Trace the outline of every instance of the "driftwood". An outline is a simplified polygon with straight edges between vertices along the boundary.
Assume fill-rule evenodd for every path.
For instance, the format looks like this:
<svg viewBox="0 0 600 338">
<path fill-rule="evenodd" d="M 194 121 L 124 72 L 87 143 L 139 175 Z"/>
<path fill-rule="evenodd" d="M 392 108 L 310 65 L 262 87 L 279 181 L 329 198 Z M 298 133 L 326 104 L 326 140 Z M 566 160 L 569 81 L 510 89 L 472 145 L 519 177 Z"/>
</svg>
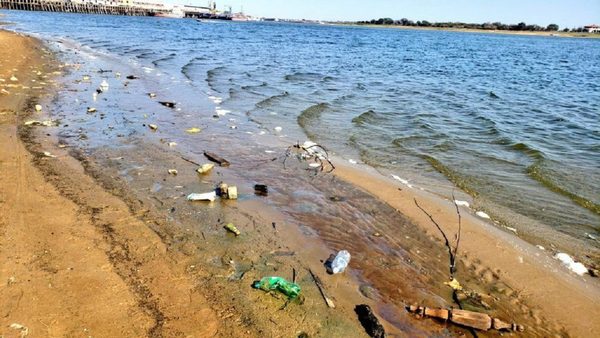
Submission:
<svg viewBox="0 0 600 338">
<path fill-rule="evenodd" d="M 335 308 L 335 305 L 333 301 L 329 298 L 325 292 L 321 281 L 319 277 L 314 274 L 311 269 L 309 269 L 309 273 L 310 273 L 315 283 L 327 305 L 327 306 L 331 308 Z"/>
<path fill-rule="evenodd" d="M 230 162 L 219 156 L 213 153 L 209 152 L 204 152 L 204 155 L 210 160 L 218 164 L 223 167 L 228 167 L 230 164 Z"/>
<path fill-rule="evenodd" d="M 355 306 L 355 311 L 358 316 L 358 318 L 367 333 L 370 337 L 377 338 L 385 338 L 385 331 L 383 327 L 371 309 L 368 305 L 363 304 Z"/>
<path fill-rule="evenodd" d="M 513 323 L 508 323 L 497 318 L 494 318 L 486 314 L 458 309 L 450 309 L 421 307 L 413 305 L 406 308 L 409 312 L 416 314 L 419 317 L 425 317 L 436 318 L 445 321 L 449 321 L 456 324 L 470 328 L 485 331 L 492 329 L 497 330 L 519 331 L 520 332 L 524 330 L 523 326 Z"/>
</svg>

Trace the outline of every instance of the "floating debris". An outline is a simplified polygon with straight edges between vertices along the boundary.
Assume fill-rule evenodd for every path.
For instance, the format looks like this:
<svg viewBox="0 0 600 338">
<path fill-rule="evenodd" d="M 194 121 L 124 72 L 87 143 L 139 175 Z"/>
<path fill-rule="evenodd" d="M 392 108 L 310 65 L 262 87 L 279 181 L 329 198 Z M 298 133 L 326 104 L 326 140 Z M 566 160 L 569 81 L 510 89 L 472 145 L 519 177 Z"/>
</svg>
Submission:
<svg viewBox="0 0 600 338">
<path fill-rule="evenodd" d="M 212 192 L 204 193 L 194 193 L 190 194 L 187 196 L 187 200 L 192 201 L 214 201 L 216 198 L 216 194 L 213 190 Z"/>
<path fill-rule="evenodd" d="M 237 236 L 240 236 L 241 234 L 241 232 L 235 227 L 233 223 L 229 223 L 223 227 L 225 228 L 225 229 L 233 233 Z"/>
<path fill-rule="evenodd" d="M 109 89 L 109 85 L 107 81 L 105 80 L 103 80 L 100 85 L 99 89 L 104 92 L 108 90 Z"/>
<path fill-rule="evenodd" d="M 210 160 L 217 163 L 222 167 L 228 167 L 230 164 L 230 162 L 219 156 L 213 153 L 209 152 L 204 152 L 204 155 Z"/>
<path fill-rule="evenodd" d="M 206 164 L 204 164 L 199 168 L 196 171 L 200 174 L 206 174 L 211 171 L 214 167 L 214 164 L 210 163 Z"/>
<path fill-rule="evenodd" d="M 87 110 L 88 113 L 93 113 L 97 111 L 96 108 L 90 107 L 88 107 Z"/>
<path fill-rule="evenodd" d="M 188 129 L 187 128 L 186 132 L 192 134 L 201 132 L 201 129 L 196 127 L 193 127 Z"/>
<path fill-rule="evenodd" d="M 175 108 L 176 104 L 177 103 L 166 101 L 159 101 L 160 104 L 166 107 L 171 108 Z"/>
<path fill-rule="evenodd" d="M 148 96 L 151 98 L 155 98 L 156 96 L 156 94 L 154 93 L 148 93 Z"/>
<path fill-rule="evenodd" d="M 168 173 L 172 175 L 177 175 L 178 173 L 179 172 L 175 169 L 170 169 L 169 168 Z"/>
<path fill-rule="evenodd" d="M 283 128 L 279 126 L 278 126 L 274 128 L 275 132 L 279 133 L 282 132 Z"/>
<path fill-rule="evenodd" d="M 267 196 L 268 194 L 268 186 L 263 184 L 256 184 L 254 187 L 255 193 L 256 195 L 263 196 Z"/>
<path fill-rule="evenodd" d="M 156 131 L 158 128 L 159 127 L 155 124 L 149 124 L 148 126 L 151 130 Z"/>
<path fill-rule="evenodd" d="M 177 143 L 175 142 L 169 142 L 168 145 L 169 147 L 173 147 L 177 146 Z"/>
<path fill-rule="evenodd" d="M 130 80 L 138 79 L 140 78 L 134 75 L 128 75 L 126 78 Z"/>
</svg>

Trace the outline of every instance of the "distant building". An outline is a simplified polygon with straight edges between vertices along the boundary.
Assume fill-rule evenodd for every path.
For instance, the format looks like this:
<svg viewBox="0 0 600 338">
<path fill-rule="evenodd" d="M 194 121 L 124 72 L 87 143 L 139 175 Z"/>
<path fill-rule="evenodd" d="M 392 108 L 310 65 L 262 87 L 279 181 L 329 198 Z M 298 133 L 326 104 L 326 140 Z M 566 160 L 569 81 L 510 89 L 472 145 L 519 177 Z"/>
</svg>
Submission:
<svg viewBox="0 0 600 338">
<path fill-rule="evenodd" d="M 584 27 L 584 30 L 590 33 L 599 33 L 600 31 L 600 26 L 593 24 L 592 25 L 588 25 Z"/>
</svg>

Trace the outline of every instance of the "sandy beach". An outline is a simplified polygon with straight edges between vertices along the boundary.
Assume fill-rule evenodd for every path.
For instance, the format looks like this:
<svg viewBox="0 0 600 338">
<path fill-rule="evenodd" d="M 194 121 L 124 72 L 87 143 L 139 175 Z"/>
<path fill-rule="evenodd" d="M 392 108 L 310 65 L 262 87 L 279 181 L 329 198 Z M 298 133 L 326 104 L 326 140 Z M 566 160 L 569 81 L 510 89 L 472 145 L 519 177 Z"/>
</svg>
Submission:
<svg viewBox="0 0 600 338">
<path fill-rule="evenodd" d="M 24 122 L 32 118 L 44 120 L 62 76 L 75 68 L 61 63 L 39 40 L 0 30 L 0 84 L 4 90 L 0 95 L 0 252 L 0 336 L 61 337 L 65 336 L 124 337 L 367 337 L 353 310 L 356 305 L 365 303 L 373 307 L 390 336 L 461 336 L 470 332 L 451 324 L 413 317 L 403 309 L 409 304 L 444 307 L 456 306 L 448 285 L 448 259 L 440 232 L 414 204 L 415 199 L 435 216 L 445 233 L 455 233 L 457 217 L 454 203 L 382 176 L 370 168 L 346 165 L 342 159 L 334 159 L 337 168 L 332 175 L 314 179 L 328 180 L 327 196 L 344 196 L 334 201 L 343 208 L 369 205 L 373 215 L 386 214 L 400 229 L 375 224 L 370 228 L 339 233 L 329 227 L 338 215 L 325 219 L 301 218 L 312 230 L 293 222 L 273 204 L 250 198 L 207 205 L 190 204 L 179 198 L 167 203 L 160 199 L 141 199 L 137 186 L 147 187 L 158 181 L 179 187 L 197 179 L 196 166 L 159 143 L 131 144 L 136 149 L 106 149 L 90 154 L 65 144 L 56 131 L 24 126 Z M 590 337 L 600 335 L 599 278 L 574 275 L 553 258 L 551 250 L 542 250 L 503 228 L 475 216 L 475 210 L 461 206 L 462 234 L 456 277 L 464 288 L 480 296 L 466 307 L 524 325 L 525 333 L 502 333 L 513 336 L 559 336 Z M 250 288 L 251 282 L 268 275 L 280 275 L 301 285 L 304 302 L 287 302 L 280 297 Z M 352 242 L 350 271 L 343 275 L 327 276 L 322 264 L 342 237 Z M 212 187 L 217 179 L 238 184 L 241 194 L 252 195 L 252 182 L 244 181 L 233 164 L 231 171 L 217 168 L 215 177 L 202 178 L 199 187 Z M 141 178 L 138 183 L 123 182 L 120 166 L 107 167 L 93 159 L 116 162 L 122 157 L 145 166 L 127 173 Z M 330 297 L 335 301 L 335 310 L 326 306 L 310 272 L 320 276 Z M 402 257 L 371 249 L 375 241 L 383 247 L 400 247 L 406 254 Z M 224 223 L 235 223 L 243 233 L 239 238 L 223 230 Z M 391 232 L 406 231 L 406 239 L 395 240 Z M 177 176 L 168 175 L 165 168 L 179 168 Z M 479 336 L 500 336 L 499 332 L 489 331 Z M 364 292 L 366 285 L 375 291 Z"/>
</svg>

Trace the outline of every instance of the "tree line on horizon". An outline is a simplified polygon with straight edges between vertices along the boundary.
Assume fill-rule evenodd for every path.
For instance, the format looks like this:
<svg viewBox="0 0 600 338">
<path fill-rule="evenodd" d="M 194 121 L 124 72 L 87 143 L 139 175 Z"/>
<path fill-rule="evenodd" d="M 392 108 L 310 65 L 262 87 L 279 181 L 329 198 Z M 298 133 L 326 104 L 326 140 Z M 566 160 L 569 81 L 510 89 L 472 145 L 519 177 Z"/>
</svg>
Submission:
<svg viewBox="0 0 600 338">
<path fill-rule="evenodd" d="M 394 20 L 390 18 L 380 18 L 367 21 L 358 21 L 357 24 L 362 25 L 390 25 L 397 26 L 420 27 L 448 28 L 465 29 L 497 30 L 518 31 L 557 31 L 561 28 L 556 24 L 549 24 L 548 26 L 544 27 L 534 24 L 527 24 L 523 22 L 516 24 L 504 24 L 500 22 L 486 23 L 480 23 L 446 22 L 430 22 L 426 20 L 414 21 L 405 18 L 398 20 Z M 583 27 L 577 29 L 573 29 L 573 31 L 582 31 Z M 562 32 L 566 32 L 570 31 L 567 27 Z"/>
</svg>

